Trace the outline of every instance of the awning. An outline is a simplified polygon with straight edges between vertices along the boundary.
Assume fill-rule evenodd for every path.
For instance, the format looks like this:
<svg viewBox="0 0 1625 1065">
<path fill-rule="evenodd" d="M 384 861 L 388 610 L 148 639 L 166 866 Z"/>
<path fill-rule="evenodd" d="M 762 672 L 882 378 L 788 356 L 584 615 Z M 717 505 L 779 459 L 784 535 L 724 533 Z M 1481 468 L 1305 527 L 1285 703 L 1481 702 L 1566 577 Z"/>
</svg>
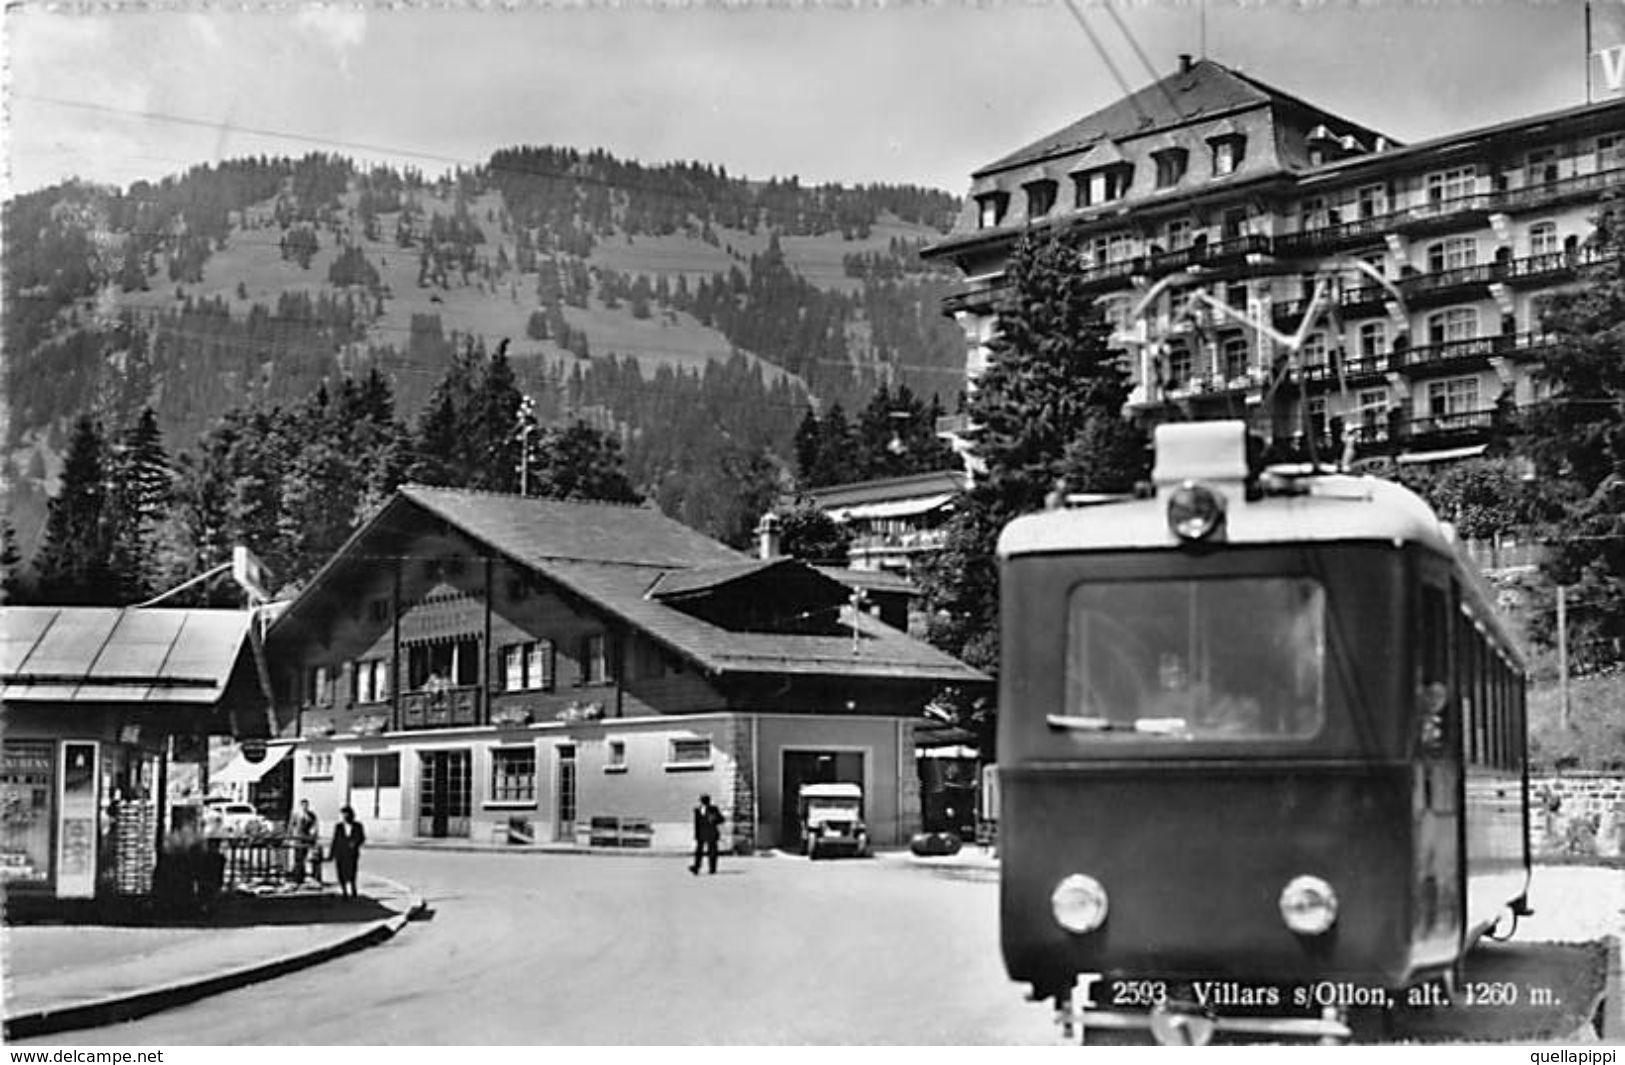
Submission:
<svg viewBox="0 0 1625 1065">
<path fill-rule="evenodd" d="M 252 763 L 246 760 L 239 750 L 223 770 L 211 777 L 210 784 L 253 784 L 258 782 L 271 770 L 281 763 L 292 750 L 291 746 L 281 745 L 267 748 L 265 757 L 259 763 Z"/>
<path fill-rule="evenodd" d="M 1487 444 L 1476 445 L 1426 452 L 1420 452 L 1398 455 L 1397 462 L 1401 464 L 1418 464 L 1449 461 L 1473 457 L 1483 454 L 1487 449 Z"/>
<path fill-rule="evenodd" d="M 917 516 L 938 509 L 951 501 L 956 493 L 943 493 L 929 496 L 856 505 L 832 509 L 828 512 L 836 521 L 865 520 Z"/>
</svg>

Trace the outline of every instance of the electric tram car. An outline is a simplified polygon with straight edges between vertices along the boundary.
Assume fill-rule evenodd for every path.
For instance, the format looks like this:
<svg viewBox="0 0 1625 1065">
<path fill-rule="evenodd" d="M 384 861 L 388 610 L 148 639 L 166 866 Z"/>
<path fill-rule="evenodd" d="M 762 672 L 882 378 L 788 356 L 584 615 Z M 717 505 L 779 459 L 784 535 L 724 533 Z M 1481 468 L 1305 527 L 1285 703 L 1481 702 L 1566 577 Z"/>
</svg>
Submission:
<svg viewBox="0 0 1625 1065">
<path fill-rule="evenodd" d="M 1106 1034 L 1174 1043 L 1295 1038 L 1335 1043 L 1376 1033 L 1412 989 L 1427 982 L 1449 988 L 1470 945 L 1506 918 L 1526 914 L 1530 870 L 1523 668 L 1519 653 L 1445 524 L 1410 491 L 1382 479 L 1296 470 L 1250 471 L 1242 422 L 1200 422 L 1160 426 L 1151 497 L 1087 506 L 1056 506 L 1012 521 L 999 538 L 1003 616 L 999 740 L 1002 951 L 1010 977 L 1055 1003 L 1064 1035 L 1090 1041 Z"/>
</svg>

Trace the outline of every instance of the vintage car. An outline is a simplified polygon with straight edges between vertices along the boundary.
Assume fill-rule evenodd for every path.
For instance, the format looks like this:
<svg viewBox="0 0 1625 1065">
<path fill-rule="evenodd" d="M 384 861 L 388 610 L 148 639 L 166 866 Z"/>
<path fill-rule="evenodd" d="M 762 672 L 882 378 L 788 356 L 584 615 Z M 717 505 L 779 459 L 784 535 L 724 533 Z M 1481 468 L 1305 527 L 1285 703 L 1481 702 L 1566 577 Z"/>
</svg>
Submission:
<svg viewBox="0 0 1625 1065">
<path fill-rule="evenodd" d="M 861 814 L 863 795 L 861 785 L 846 783 L 803 784 L 799 796 L 804 853 L 811 859 L 837 853 L 861 856 L 868 854 L 868 836 Z"/>
</svg>

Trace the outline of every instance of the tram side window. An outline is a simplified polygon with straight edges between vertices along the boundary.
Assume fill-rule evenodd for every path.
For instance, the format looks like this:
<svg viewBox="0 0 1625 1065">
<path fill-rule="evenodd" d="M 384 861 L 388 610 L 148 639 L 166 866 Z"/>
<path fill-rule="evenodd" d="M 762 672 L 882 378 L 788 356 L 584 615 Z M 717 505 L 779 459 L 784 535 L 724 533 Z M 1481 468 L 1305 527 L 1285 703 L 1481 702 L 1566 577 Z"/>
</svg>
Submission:
<svg viewBox="0 0 1625 1065">
<path fill-rule="evenodd" d="M 1436 753 L 1449 743 L 1449 663 L 1450 617 L 1446 595 L 1443 589 L 1426 584 L 1422 591 L 1417 685 L 1420 705 L 1416 708 L 1422 719 L 1419 724 L 1423 747 Z"/>
</svg>

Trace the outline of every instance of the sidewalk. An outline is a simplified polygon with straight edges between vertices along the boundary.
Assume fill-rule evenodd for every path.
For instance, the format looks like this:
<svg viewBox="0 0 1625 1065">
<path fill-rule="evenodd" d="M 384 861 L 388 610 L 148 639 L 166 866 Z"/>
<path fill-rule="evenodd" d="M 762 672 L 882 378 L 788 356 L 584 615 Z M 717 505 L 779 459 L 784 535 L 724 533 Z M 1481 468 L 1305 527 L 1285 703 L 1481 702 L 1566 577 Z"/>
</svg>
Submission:
<svg viewBox="0 0 1625 1065">
<path fill-rule="evenodd" d="M 137 1017 L 301 969 L 391 938 L 424 903 L 404 886 L 384 878 L 362 874 L 360 899 L 342 899 L 334 886 L 266 896 L 227 897 L 209 918 L 161 925 L 27 924 L 3 928 L 5 1036 L 22 1038 L 103 1025 Z"/>
</svg>

